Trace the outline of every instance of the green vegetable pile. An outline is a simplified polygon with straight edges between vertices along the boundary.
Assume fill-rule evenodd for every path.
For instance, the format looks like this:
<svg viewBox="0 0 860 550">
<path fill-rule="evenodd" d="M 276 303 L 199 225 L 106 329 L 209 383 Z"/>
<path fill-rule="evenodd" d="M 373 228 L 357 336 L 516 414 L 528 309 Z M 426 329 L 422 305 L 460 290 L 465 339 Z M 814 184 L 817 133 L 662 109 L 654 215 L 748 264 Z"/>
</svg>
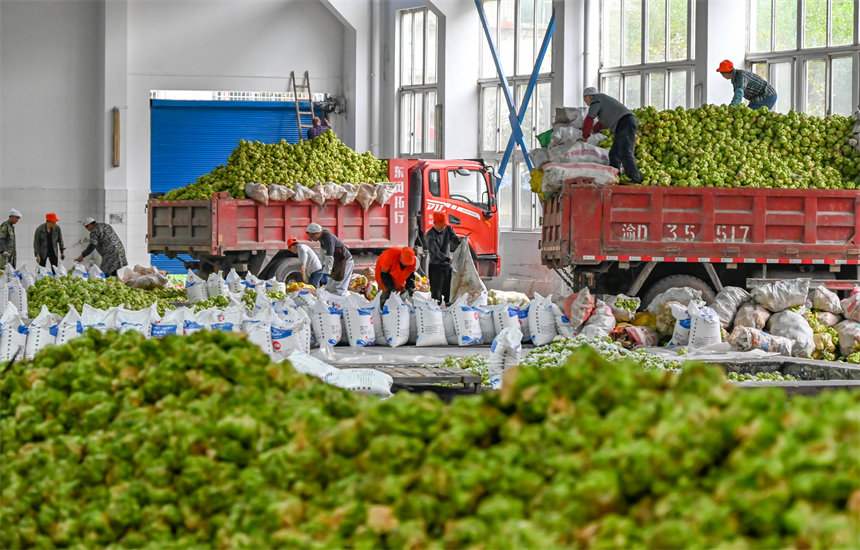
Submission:
<svg viewBox="0 0 860 550">
<path fill-rule="evenodd" d="M 784 375 L 780 372 L 760 373 L 755 374 L 743 373 L 729 372 L 727 376 L 728 380 L 737 382 L 756 381 L 756 382 L 763 381 L 795 381 L 798 379 L 791 375 Z"/>
<path fill-rule="evenodd" d="M 461 357 L 450 356 L 446 358 L 440 363 L 428 364 L 424 364 L 423 367 L 434 368 L 458 368 L 469 371 L 480 376 L 483 385 L 489 385 L 489 375 L 487 358 L 481 355 L 476 355 Z"/>
<path fill-rule="evenodd" d="M 641 349 L 628 349 L 606 338 L 601 338 L 582 336 L 577 336 L 573 338 L 558 338 L 548 345 L 535 348 L 526 355 L 520 363 L 521 367 L 549 368 L 563 366 L 567 361 L 569 356 L 584 346 L 591 348 L 606 360 L 628 359 L 647 370 L 655 369 L 676 372 L 680 366 L 679 362 L 673 361 L 648 353 Z"/>
<path fill-rule="evenodd" d="M 812 355 L 812 358 L 822 360 L 832 361 L 836 360 L 839 339 L 838 332 L 832 327 L 828 327 L 819 321 L 817 315 L 818 311 L 813 309 L 803 314 L 813 331 L 816 348 Z"/>
<path fill-rule="evenodd" d="M 223 296 L 214 296 L 202 301 L 194 302 L 190 307 L 196 312 L 206 309 L 213 308 L 225 308 L 230 305 L 230 298 Z"/>
<path fill-rule="evenodd" d="M 626 298 L 618 297 L 614 303 L 614 307 L 621 310 L 626 311 L 635 312 L 640 306 L 640 300 L 633 298 Z"/>
<path fill-rule="evenodd" d="M 69 275 L 62 277 L 43 277 L 28 289 L 29 317 L 34 318 L 45 304 L 52 313 L 63 315 L 69 312 L 69 306 L 73 306 L 80 312 L 84 303 L 101 310 L 124 305 L 127 309 L 136 310 L 144 309 L 156 303 L 159 314 L 163 315 L 166 310 L 173 309 L 169 302 L 186 301 L 186 294 L 184 289 L 169 288 L 144 290 L 129 287 L 113 278 L 103 279 L 85 279 Z"/>
<path fill-rule="evenodd" d="M 792 112 L 785 114 L 739 107 L 707 105 L 700 108 L 659 111 L 651 107 L 634 110 L 640 127 L 636 154 L 644 185 L 692 187 L 718 187 L 854 189 L 860 187 L 860 154 L 847 144 L 852 135 L 852 118 L 836 114 L 823 118 Z M 611 138 L 600 145 L 609 148 Z"/>
<path fill-rule="evenodd" d="M 0 471 L 0 547 L 297 548 L 691 548 L 714 547 L 803 548 L 856 547 L 860 534 L 860 395 L 843 390 L 790 399 L 780 389 L 735 390 L 717 367 L 691 364 L 679 375 L 659 369 L 645 370 L 630 361 L 608 362 L 587 347 L 574 353 L 565 367 L 550 369 L 515 368 L 506 373 L 502 390 L 443 403 L 433 396 L 399 393 L 386 401 L 353 394 L 296 373 L 286 364 L 272 364 L 255 345 L 234 334 L 204 331 L 192 336 L 145 340 L 135 333 L 103 335 L 91 330 L 65 347 L 48 347 L 31 362 L 16 363 L 0 378 L 0 432 L 3 444 Z"/>
<path fill-rule="evenodd" d="M 239 140 L 238 146 L 230 155 L 226 165 L 220 165 L 211 172 L 198 178 L 194 184 L 165 193 L 164 200 L 207 200 L 215 193 L 225 191 L 233 198 L 245 198 L 245 183 L 252 182 L 268 185 L 277 184 L 291 188 L 297 183 L 310 187 L 319 182 L 351 183 L 384 182 L 389 180 L 387 161 L 377 159 L 369 152 L 359 154 L 341 142 L 333 131 L 327 131 L 315 139 L 291 144 L 282 139 L 279 143 L 267 144 L 255 141 Z"/>
</svg>

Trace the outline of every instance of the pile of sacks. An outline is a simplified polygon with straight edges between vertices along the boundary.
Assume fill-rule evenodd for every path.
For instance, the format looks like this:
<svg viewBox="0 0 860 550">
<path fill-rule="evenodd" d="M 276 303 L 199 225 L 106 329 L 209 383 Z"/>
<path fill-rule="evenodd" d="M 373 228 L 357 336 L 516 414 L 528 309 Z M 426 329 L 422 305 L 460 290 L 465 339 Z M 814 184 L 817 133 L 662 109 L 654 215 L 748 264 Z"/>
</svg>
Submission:
<svg viewBox="0 0 860 550">
<path fill-rule="evenodd" d="M 268 292 L 287 292 L 286 284 L 273 278 L 264 281 L 249 273 L 243 278 L 232 268 L 225 278 L 220 272 L 210 274 L 206 280 L 189 270 L 185 282 L 185 286 L 188 302 L 193 303 L 202 302 L 215 297 L 224 297 L 239 300 L 247 289 L 262 289 Z"/>
<path fill-rule="evenodd" d="M 529 156 L 535 168 L 532 172 L 532 191 L 541 194 L 542 199 L 551 197 L 558 193 L 565 182 L 575 178 L 592 178 L 597 184 L 607 185 L 617 182 L 618 170 L 609 166 L 609 157 L 608 150 L 598 145 L 608 137 L 600 132 L 591 134 L 585 142 L 580 141 L 587 108 L 557 108 L 550 141 L 546 148 L 537 148 L 530 151 Z"/>
<path fill-rule="evenodd" d="M 46 277 L 63 277 L 68 275 L 85 279 L 103 279 L 107 277 L 98 266 L 89 259 L 82 263 L 75 262 L 70 271 L 61 263 L 53 267 L 49 262 L 46 266 L 36 266 L 36 271 L 32 273 L 26 264 L 14 272 L 27 290 L 36 281 Z M 131 287 L 139 289 L 164 288 L 168 286 L 168 280 L 165 274 L 159 271 L 154 267 L 135 265 L 134 269 L 126 265 L 117 272 L 117 280 Z"/>
<path fill-rule="evenodd" d="M 685 287 L 669 289 L 654 299 L 639 319 L 645 325 L 653 327 L 659 339 L 669 336 L 669 346 L 701 347 L 726 340 L 738 351 L 760 350 L 787 356 L 832 360 L 839 356 L 848 357 L 860 350 L 860 287 L 855 287 L 850 296 L 841 300 L 838 295 L 824 287 L 810 287 L 809 279 L 799 278 L 779 281 L 755 287 L 751 292 L 738 287 L 725 287 L 715 298 L 710 308 L 701 301 L 701 291 Z"/>
<path fill-rule="evenodd" d="M 394 182 L 364 183 L 355 184 L 349 183 L 342 184 L 331 182 L 317 183 L 309 187 L 296 183 L 289 187 L 276 184 L 268 185 L 262 183 L 246 182 L 245 187 L 245 193 L 247 197 L 267 205 L 271 201 L 291 201 L 298 202 L 311 201 L 323 207 L 327 202 L 336 201 L 344 205 L 357 201 L 366 212 L 374 202 L 384 206 L 397 191 L 398 184 Z"/>
</svg>

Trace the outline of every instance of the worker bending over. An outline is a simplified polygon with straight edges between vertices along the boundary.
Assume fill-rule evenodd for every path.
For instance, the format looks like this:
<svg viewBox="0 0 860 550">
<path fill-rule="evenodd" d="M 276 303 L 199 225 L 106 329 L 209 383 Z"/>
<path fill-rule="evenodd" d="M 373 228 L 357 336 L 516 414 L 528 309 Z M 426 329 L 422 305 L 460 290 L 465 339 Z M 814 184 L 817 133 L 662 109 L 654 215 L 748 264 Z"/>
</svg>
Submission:
<svg viewBox="0 0 860 550">
<path fill-rule="evenodd" d="M 734 94 L 730 106 L 736 106 L 742 104 L 742 99 L 746 98 L 749 102 L 748 107 L 755 110 L 765 107 L 772 111 L 778 99 L 776 91 L 765 79 L 755 73 L 735 68 L 730 60 L 723 60 L 716 70 L 726 79 L 731 80 L 734 90 Z"/>
<path fill-rule="evenodd" d="M 415 272 L 417 264 L 414 249 L 407 247 L 393 247 L 384 251 L 377 260 L 375 270 L 375 278 L 381 292 L 380 305 L 384 305 L 392 291 L 399 292 L 407 292 L 411 295 L 414 291 L 415 283 Z"/>
<path fill-rule="evenodd" d="M 323 256 L 322 260 L 323 272 L 319 283 L 325 286 L 325 290 L 335 295 L 342 296 L 346 294 L 349 282 L 354 269 L 354 262 L 350 251 L 339 239 L 316 223 L 310 223 L 306 230 L 309 240 L 320 243 Z"/>
<path fill-rule="evenodd" d="M 318 288 L 323 274 L 322 265 L 317 255 L 309 246 L 297 242 L 296 238 L 290 238 L 287 242 L 287 247 L 289 251 L 296 255 L 301 263 L 302 282 Z"/>
</svg>

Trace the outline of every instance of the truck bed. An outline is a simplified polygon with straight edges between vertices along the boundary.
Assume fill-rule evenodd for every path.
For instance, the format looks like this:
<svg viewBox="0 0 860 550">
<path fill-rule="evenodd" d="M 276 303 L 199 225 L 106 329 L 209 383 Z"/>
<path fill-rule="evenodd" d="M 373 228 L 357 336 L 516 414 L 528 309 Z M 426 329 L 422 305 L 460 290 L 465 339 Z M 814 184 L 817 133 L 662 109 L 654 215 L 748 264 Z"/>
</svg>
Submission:
<svg viewBox="0 0 860 550">
<path fill-rule="evenodd" d="M 594 184 L 592 180 L 573 180 L 564 185 L 561 193 L 545 202 L 541 247 L 542 262 L 547 266 L 557 268 L 580 264 L 593 264 L 608 260 L 680 262 L 809 264 L 860 265 L 860 190 L 820 190 L 606 186 Z"/>
</svg>

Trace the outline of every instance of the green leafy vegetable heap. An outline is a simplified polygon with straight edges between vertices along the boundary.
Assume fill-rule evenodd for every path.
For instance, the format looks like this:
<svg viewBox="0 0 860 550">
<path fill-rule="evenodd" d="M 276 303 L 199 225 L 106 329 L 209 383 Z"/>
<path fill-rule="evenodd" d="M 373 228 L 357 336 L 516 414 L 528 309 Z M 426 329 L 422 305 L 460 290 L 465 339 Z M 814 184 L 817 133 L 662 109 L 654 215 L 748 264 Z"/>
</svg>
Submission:
<svg viewBox="0 0 860 550">
<path fill-rule="evenodd" d="M 727 376 L 728 380 L 737 382 L 756 381 L 756 382 L 763 381 L 795 381 L 798 379 L 791 375 L 785 375 L 779 372 L 763 373 L 752 374 L 744 373 L 729 372 Z"/>
<path fill-rule="evenodd" d="M 835 114 L 824 118 L 792 112 L 786 114 L 740 107 L 707 105 L 700 108 L 659 111 L 650 106 L 635 110 L 640 130 L 635 154 L 646 185 L 693 187 L 718 187 L 854 189 L 860 187 L 860 154 L 849 146 L 848 140 L 852 138 L 852 118 Z M 600 145 L 608 148 L 612 140 L 608 140 Z"/>
<path fill-rule="evenodd" d="M 156 302 L 159 313 L 163 315 L 167 309 L 173 309 L 169 302 L 186 301 L 186 294 L 184 290 L 171 288 L 143 290 L 130 287 L 113 279 L 86 279 L 70 276 L 63 277 L 46 277 L 41 279 L 28 289 L 29 317 L 34 318 L 45 304 L 52 313 L 63 315 L 69 312 L 69 306 L 73 306 L 80 312 L 84 304 L 103 309 L 124 305 L 127 309 L 137 310 L 147 308 Z"/>
<path fill-rule="evenodd" d="M 334 131 L 327 131 L 315 139 L 291 144 L 282 139 L 279 143 L 267 144 L 255 141 L 239 140 L 238 146 L 230 155 L 226 165 L 220 165 L 211 172 L 198 178 L 196 182 L 185 187 L 168 192 L 163 198 L 167 200 L 203 200 L 211 198 L 215 192 L 227 191 L 234 198 L 245 198 L 245 182 L 262 183 L 266 185 L 277 184 L 291 188 L 297 183 L 307 186 L 322 182 L 350 183 L 379 182 L 389 181 L 387 161 L 378 159 L 368 152 L 361 154 L 351 149 L 339 140 Z"/>
<path fill-rule="evenodd" d="M 659 369 L 645 370 L 629 360 L 609 362 L 587 347 L 571 353 L 564 368 L 508 370 L 501 391 L 456 399 L 448 406 L 432 396 L 400 393 L 385 401 L 357 395 L 295 373 L 287 364 L 274 364 L 246 338 L 217 331 L 147 340 L 135 333 L 103 335 L 91 330 L 64 347 L 48 347 L 31 362 L 16 363 L 0 379 L 0 547 L 157 548 L 786 548 L 851 548 L 860 538 L 860 394 L 840 390 L 811 397 L 788 397 L 779 389 L 736 390 L 717 367 L 693 364 L 679 374 Z"/>
</svg>

